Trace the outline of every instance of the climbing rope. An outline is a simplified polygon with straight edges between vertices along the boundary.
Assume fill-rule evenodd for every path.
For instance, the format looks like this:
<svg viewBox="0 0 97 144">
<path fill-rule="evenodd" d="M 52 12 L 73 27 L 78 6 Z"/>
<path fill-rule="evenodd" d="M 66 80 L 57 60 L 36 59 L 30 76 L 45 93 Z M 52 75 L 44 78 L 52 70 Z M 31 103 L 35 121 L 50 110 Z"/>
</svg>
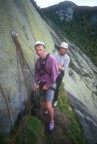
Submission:
<svg viewBox="0 0 97 144">
<path fill-rule="evenodd" d="M 35 51 L 29 46 L 28 45 L 26 41 L 19 35 L 20 38 L 31 51 L 36 55 Z"/>
<path fill-rule="evenodd" d="M 16 45 L 16 49 L 17 63 L 18 76 L 19 88 L 18 86 L 19 90 L 20 104 L 20 110 L 22 121 L 22 128 L 23 132 L 22 130 L 23 133 L 22 144 L 26 144 L 26 139 L 25 126 L 25 121 L 23 111 L 22 100 L 21 87 L 20 73 L 19 62 L 20 59 L 20 63 L 22 66 L 22 60 L 20 54 L 21 56 L 21 52 L 19 46 L 18 44 L 17 46 L 17 35 L 18 35 L 16 31 L 13 31 L 11 28 L 11 33 L 13 37 L 14 41 Z"/>
<path fill-rule="evenodd" d="M 23 136 L 23 141 L 21 142 L 25 144 L 26 142 L 26 134 L 25 125 L 25 121 L 23 113 L 22 101 L 21 88 L 20 75 L 20 71 L 19 64 L 20 62 L 21 69 L 25 80 L 26 86 L 28 93 L 29 96 L 28 86 L 26 81 L 27 81 L 25 78 L 25 76 L 23 66 L 24 62 L 26 64 L 28 68 L 34 79 L 35 79 L 35 77 L 31 70 L 30 69 L 30 68 L 24 56 L 22 49 L 18 40 L 18 33 L 14 30 L 12 29 L 10 30 L 14 41 L 16 46 L 16 50 L 17 60 L 17 64 L 18 74 L 19 88 L 20 102 L 20 107 L 22 122 Z M 33 102 L 37 102 L 35 103 L 39 104 L 39 100 L 40 96 L 39 98 L 39 92 L 38 91 L 34 91 L 34 96 L 33 96 L 35 101 Z M 30 99 L 28 96 L 29 106 L 29 113 L 31 116 L 31 110 Z M 32 49 L 31 50 L 34 52 Z"/>
<path fill-rule="evenodd" d="M 24 63 L 25 62 L 27 66 L 33 77 L 34 77 L 33 73 L 32 73 L 28 64 L 27 63 L 26 59 L 24 57 L 23 52 L 21 48 L 20 44 L 18 40 L 18 33 L 14 30 L 12 29 L 10 30 L 14 40 L 16 47 L 16 49 L 19 55 L 19 60 L 21 68 L 24 78 L 27 92 L 28 97 L 28 101 L 29 107 L 28 106 L 29 113 L 31 116 L 30 105 L 30 94 L 28 86 L 26 77 L 25 76 L 24 69 L 23 65 Z"/>
<path fill-rule="evenodd" d="M 29 109 L 31 109 L 34 108 L 33 109 L 37 107 L 40 111 L 40 96 L 41 98 L 40 93 L 39 91 L 41 90 L 34 90 L 33 99 L 33 101 L 34 99 L 33 104 L 35 106 L 31 107 L 30 108 L 31 104 L 29 107 Z M 26 64 L 33 77 L 34 81 L 35 79 L 35 77 L 30 69 L 30 68 L 23 54 L 22 48 L 19 46 L 20 48 L 22 59 Z M 11 29 L 12 33 L 12 35 L 15 35 L 15 33 L 17 38 L 18 35 L 16 31 Z M 32 47 L 29 47 L 25 41 L 21 38 L 25 43 L 27 47 L 31 49 L 33 53 L 37 54 L 34 52 L 35 51 L 30 48 Z M 23 68 L 23 64 L 21 64 L 22 66 Z M 31 115 L 31 110 L 30 113 Z M 17 41 L 19 40 L 15 40 Z M 20 42 L 18 42 L 18 43 L 19 43 Z M 22 69 L 22 71 L 23 71 L 23 70 Z M 29 103 L 30 103 L 30 102 L 29 101 Z"/>
<path fill-rule="evenodd" d="M 9 119 L 11 127 L 11 130 L 13 126 L 12 123 L 11 116 L 9 107 L 8 102 L 4 93 L 2 86 L 0 84 L 0 89 L 4 98 L 7 108 Z M 10 94 L 10 93 L 9 92 L 9 94 Z M 9 96 L 9 95 L 8 94 L 8 96 Z"/>
<path fill-rule="evenodd" d="M 30 68 L 23 54 L 23 52 L 21 48 L 19 43 L 18 42 L 18 38 L 17 40 L 18 33 L 14 30 L 12 29 L 10 30 L 14 41 L 16 45 L 16 49 L 17 53 L 16 51 L 17 59 L 17 64 L 18 74 L 19 88 L 20 105 L 20 108 L 22 120 L 23 128 L 22 126 L 23 130 L 23 140 L 24 138 L 23 142 L 24 144 L 26 143 L 25 132 L 25 122 L 23 112 L 22 100 L 21 87 L 20 72 L 20 68 L 19 66 L 21 66 L 21 70 L 22 70 L 26 85 L 27 88 L 27 83 L 25 77 L 25 75 L 23 69 L 23 61 L 24 61 L 28 68 L 31 73 L 31 74 L 33 77 L 34 79 L 35 77 Z M 11 16 L 10 9 L 3 8 L 2 9 L 2 14 L 4 10 L 5 12 L 5 9 L 6 9 L 7 12 L 5 13 L 9 14 L 5 16 L 8 16 L 8 18 L 10 22 L 14 20 L 12 19 L 17 20 L 15 17 L 15 14 L 14 17 Z M 29 48 L 31 49 L 29 50 L 32 50 L 34 54 L 36 54 L 34 50 L 32 49 L 27 44 L 23 39 L 23 38 L 19 36 L 22 40 L 23 41 L 25 42 L 25 45 Z M 10 123 L 12 123 L 11 121 L 10 114 L 8 111 L 9 115 Z M 11 22 L 10 27 L 11 29 L 14 25 L 13 26 Z M 7 6 L 9 4 L 10 6 L 10 2 L 7 2 Z M 4 2 L 2 1 L 1 1 L 2 3 Z M 17 11 L 17 10 L 15 7 L 16 11 Z M 6 103 L 7 107 L 8 107 L 8 106 Z M 29 112 L 30 114 L 30 109 Z M 27 90 L 28 91 L 28 87 Z M 30 92 L 26 92 L 28 93 Z M 2 94 L 4 94 L 3 92 Z M 20 62 L 20 65 L 19 64 Z M 29 98 L 28 99 L 29 101 Z"/>
<path fill-rule="evenodd" d="M 21 47 L 20 46 L 21 52 L 22 57 L 28 68 L 34 79 L 35 79 L 35 77 L 30 68 L 25 58 Z M 35 51 L 30 47 L 28 46 L 26 42 L 23 38 L 19 36 L 22 41 L 25 42 L 26 46 L 36 55 Z M 17 38 L 18 34 L 14 29 L 13 29 L 10 30 L 13 36 L 15 36 L 15 33 Z M 18 41 L 18 43 L 19 43 L 19 42 Z"/>
</svg>

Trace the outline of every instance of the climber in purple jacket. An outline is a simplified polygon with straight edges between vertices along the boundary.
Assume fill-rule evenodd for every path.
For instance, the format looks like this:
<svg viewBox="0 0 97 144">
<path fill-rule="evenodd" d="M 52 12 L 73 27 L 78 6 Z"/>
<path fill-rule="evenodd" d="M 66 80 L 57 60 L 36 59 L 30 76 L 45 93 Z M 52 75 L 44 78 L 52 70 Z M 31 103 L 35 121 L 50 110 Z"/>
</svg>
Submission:
<svg viewBox="0 0 97 144">
<path fill-rule="evenodd" d="M 44 96 L 47 109 L 50 115 L 50 120 L 49 129 L 52 130 L 53 130 L 54 126 L 54 110 L 52 104 L 53 99 L 54 95 L 54 92 L 56 84 L 55 82 L 58 75 L 58 69 L 57 62 L 54 56 L 50 55 L 48 52 L 48 55 L 46 51 L 45 44 L 43 42 L 39 41 L 38 40 L 35 44 L 35 49 L 38 56 L 39 56 L 36 62 L 35 67 L 35 78 L 36 82 L 34 86 L 37 90 L 39 88 L 43 91 L 45 91 Z"/>
</svg>

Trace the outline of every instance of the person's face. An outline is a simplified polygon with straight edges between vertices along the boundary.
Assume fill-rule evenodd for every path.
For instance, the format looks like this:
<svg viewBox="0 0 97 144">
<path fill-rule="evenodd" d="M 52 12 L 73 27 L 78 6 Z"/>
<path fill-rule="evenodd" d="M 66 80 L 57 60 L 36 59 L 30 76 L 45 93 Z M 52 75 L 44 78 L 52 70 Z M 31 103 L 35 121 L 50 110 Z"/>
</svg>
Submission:
<svg viewBox="0 0 97 144">
<path fill-rule="evenodd" d="M 60 48 L 59 51 L 60 55 L 63 55 L 67 53 L 67 49 L 65 48 Z"/>
<path fill-rule="evenodd" d="M 39 57 L 43 58 L 44 56 L 45 51 L 44 46 L 40 45 L 37 45 L 35 48 L 36 52 Z"/>
</svg>

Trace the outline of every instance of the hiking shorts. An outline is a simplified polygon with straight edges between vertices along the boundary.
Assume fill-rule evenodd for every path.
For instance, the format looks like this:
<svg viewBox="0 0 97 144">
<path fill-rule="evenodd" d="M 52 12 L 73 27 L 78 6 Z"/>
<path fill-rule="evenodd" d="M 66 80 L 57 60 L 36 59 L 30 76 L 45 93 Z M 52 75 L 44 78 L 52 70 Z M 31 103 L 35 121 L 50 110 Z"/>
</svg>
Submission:
<svg viewBox="0 0 97 144">
<path fill-rule="evenodd" d="M 54 97 L 54 90 L 53 90 L 49 88 L 46 92 L 45 95 L 45 101 L 48 102 L 52 102 Z"/>
</svg>

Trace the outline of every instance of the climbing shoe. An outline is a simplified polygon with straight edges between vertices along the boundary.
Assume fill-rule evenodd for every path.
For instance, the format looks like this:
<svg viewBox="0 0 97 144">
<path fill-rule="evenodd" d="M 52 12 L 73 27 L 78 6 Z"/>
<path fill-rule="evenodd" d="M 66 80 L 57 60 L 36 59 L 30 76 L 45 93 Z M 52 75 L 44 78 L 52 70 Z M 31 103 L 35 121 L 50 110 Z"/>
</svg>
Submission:
<svg viewBox="0 0 97 144">
<path fill-rule="evenodd" d="M 53 106 L 56 107 L 58 103 L 58 101 L 55 101 Z"/>
<path fill-rule="evenodd" d="M 54 120 L 52 120 L 49 125 L 49 129 L 51 132 L 54 128 Z"/>
</svg>

